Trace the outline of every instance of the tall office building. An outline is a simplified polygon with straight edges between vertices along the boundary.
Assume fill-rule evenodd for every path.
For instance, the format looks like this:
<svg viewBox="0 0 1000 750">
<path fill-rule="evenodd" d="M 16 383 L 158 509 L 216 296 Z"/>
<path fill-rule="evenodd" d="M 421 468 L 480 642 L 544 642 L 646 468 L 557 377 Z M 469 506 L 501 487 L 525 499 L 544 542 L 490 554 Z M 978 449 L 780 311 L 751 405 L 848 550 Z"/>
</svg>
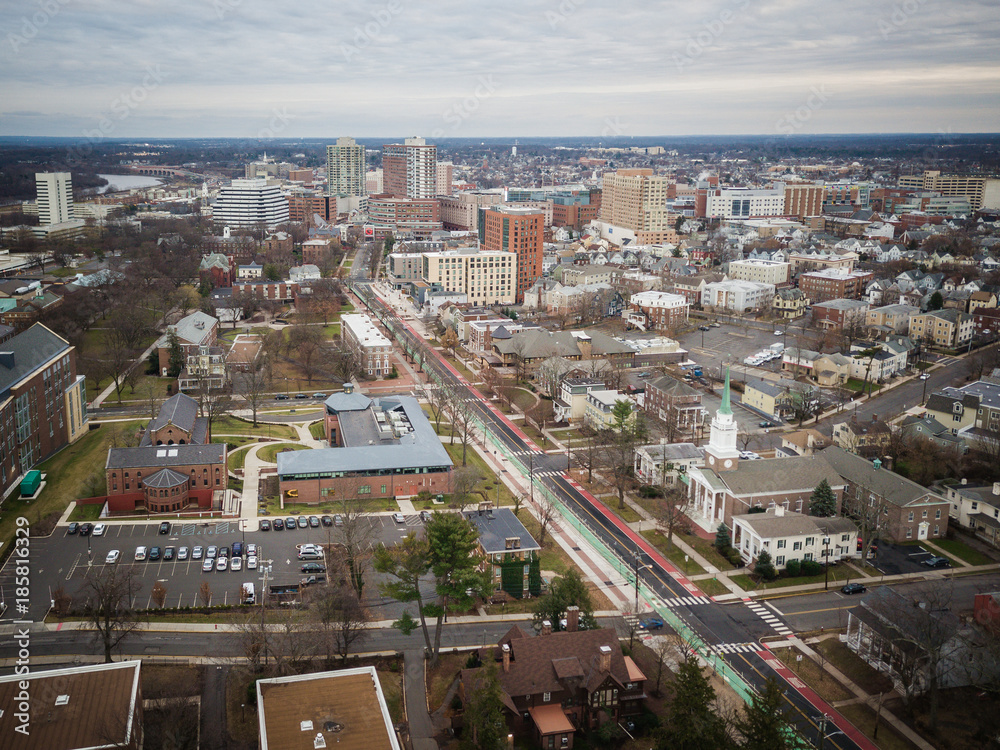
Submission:
<svg viewBox="0 0 1000 750">
<path fill-rule="evenodd" d="M 1000 206 L 1000 180 L 993 176 L 975 175 L 943 174 L 939 171 L 925 171 L 920 175 L 901 175 L 898 180 L 899 187 L 911 190 L 924 191 L 935 191 L 946 197 L 966 197 L 973 210 L 997 210 Z"/>
<path fill-rule="evenodd" d="M 668 201 L 676 196 L 676 186 L 671 178 L 653 174 L 652 169 L 640 168 L 604 173 L 602 177 L 603 189 L 600 208 L 600 220 L 614 227 L 619 227 L 633 233 L 637 244 L 649 244 L 675 241 L 676 235 L 674 228 L 678 216 L 667 206 Z"/>
<path fill-rule="evenodd" d="M 71 172 L 55 172 L 53 173 L 36 173 L 36 190 L 39 221 L 41 225 L 61 224 L 75 219 L 71 179 Z"/>
<path fill-rule="evenodd" d="M 424 139 L 419 137 L 411 137 L 405 139 L 403 144 L 384 144 L 383 149 L 383 171 L 384 191 L 394 197 L 425 199 L 432 198 L 437 194 L 437 151 L 435 145 L 427 145 Z"/>
<path fill-rule="evenodd" d="M 328 184 L 327 191 L 329 195 L 362 197 L 366 195 L 365 172 L 365 147 L 349 137 L 337 138 L 336 144 L 327 146 L 327 172 Z"/>
<path fill-rule="evenodd" d="M 517 254 L 516 302 L 522 302 L 524 292 L 542 275 L 544 216 L 542 212 L 529 208 L 500 205 L 484 209 L 482 213 L 483 220 L 482 245 L 486 251 L 509 251 Z"/>
<path fill-rule="evenodd" d="M 268 185 L 266 179 L 234 179 L 229 187 L 222 188 L 213 206 L 213 219 L 216 223 L 236 227 L 253 227 L 261 224 L 272 227 L 289 222 L 289 203 L 277 185 Z"/>
</svg>

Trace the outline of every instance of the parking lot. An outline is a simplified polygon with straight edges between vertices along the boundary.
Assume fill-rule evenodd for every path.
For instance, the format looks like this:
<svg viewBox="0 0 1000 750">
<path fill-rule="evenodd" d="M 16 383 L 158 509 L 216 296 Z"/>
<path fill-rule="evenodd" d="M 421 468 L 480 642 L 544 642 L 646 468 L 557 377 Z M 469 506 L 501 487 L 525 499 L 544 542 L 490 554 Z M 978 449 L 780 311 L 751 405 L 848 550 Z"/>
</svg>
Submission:
<svg viewBox="0 0 1000 750">
<path fill-rule="evenodd" d="M 745 329 L 723 323 L 719 328 L 710 328 L 706 331 L 697 330 L 679 337 L 682 346 L 689 351 L 691 359 L 703 367 L 711 375 L 716 376 L 725 364 L 732 364 L 734 377 L 738 371 L 750 377 L 760 377 L 764 371 L 776 371 L 780 369 L 780 359 L 755 367 L 743 364 L 744 359 L 777 343 L 782 343 L 788 346 L 793 345 L 783 337 L 774 335 L 773 331 L 762 330 L 754 328 Z M 779 325 L 779 330 L 785 330 Z"/>
<path fill-rule="evenodd" d="M 895 545 L 879 540 L 876 558 L 871 564 L 886 575 L 922 572 L 928 572 L 932 569 L 922 563 L 926 560 L 939 554 L 930 550 L 921 545 Z"/>
<path fill-rule="evenodd" d="M 238 520 L 206 523 L 172 523 L 169 534 L 159 534 L 159 520 L 146 523 L 108 521 L 106 533 L 101 536 L 69 534 L 67 525 L 58 526 L 49 538 L 31 538 L 30 610 L 25 617 L 38 622 L 48 611 L 53 591 L 62 586 L 67 594 L 75 597 L 85 585 L 88 576 L 103 570 L 109 550 L 120 550 L 118 566 L 134 565 L 141 583 L 138 607 L 152 607 L 151 590 L 157 580 L 167 589 L 165 608 L 202 606 L 200 591 L 203 582 L 208 582 L 214 605 L 236 604 L 243 582 L 254 582 L 258 591 L 263 584 L 264 568 L 269 567 L 268 584 L 298 584 L 303 575 L 295 546 L 305 543 L 326 544 L 339 542 L 340 530 L 336 526 L 263 532 L 242 532 Z M 173 560 L 163 560 L 162 553 L 165 548 L 229 546 L 238 541 L 258 545 L 259 570 L 202 571 L 203 560 Z M 396 523 L 390 514 L 368 516 L 367 520 L 375 526 L 372 544 L 394 545 L 410 531 L 423 529 L 419 515 L 405 516 L 405 523 Z M 379 598 L 376 591 L 377 574 L 369 573 L 367 594 L 371 597 L 367 603 L 379 619 L 399 617 L 403 610 L 402 605 Z M 15 598 L 14 566 L 9 561 L 0 575 L 0 599 L 10 604 Z M 141 546 L 147 549 L 147 560 L 135 562 L 136 548 Z M 160 548 L 161 556 L 157 561 L 148 560 L 148 550 L 155 546 Z M 0 619 L 11 620 L 18 616 L 10 607 Z"/>
</svg>

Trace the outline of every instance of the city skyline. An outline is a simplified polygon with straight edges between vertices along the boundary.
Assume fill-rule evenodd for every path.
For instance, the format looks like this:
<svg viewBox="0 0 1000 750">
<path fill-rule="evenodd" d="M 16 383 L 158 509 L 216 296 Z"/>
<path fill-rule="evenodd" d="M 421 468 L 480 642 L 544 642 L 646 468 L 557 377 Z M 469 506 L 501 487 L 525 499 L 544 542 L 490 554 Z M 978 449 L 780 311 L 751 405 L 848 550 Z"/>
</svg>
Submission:
<svg viewBox="0 0 1000 750">
<path fill-rule="evenodd" d="M 431 139 L 451 137 L 712 135 L 929 132 L 970 133 L 994 131 L 1000 110 L 1000 20 L 989 3 L 973 0 L 936 4 L 924 0 L 849 2 L 822 6 L 789 0 L 724 0 L 691 6 L 669 2 L 600 6 L 580 0 L 542 3 L 516 2 L 485 8 L 451 1 L 435 3 L 432 12 L 403 0 L 325 4 L 311 2 L 281 9 L 251 0 L 222 0 L 166 6 L 107 2 L 83 5 L 56 1 L 1 12 L 8 34 L 0 41 L 5 109 L 0 113 L 0 135 L 64 136 L 106 140 L 148 137 L 388 137 L 407 132 Z"/>
</svg>

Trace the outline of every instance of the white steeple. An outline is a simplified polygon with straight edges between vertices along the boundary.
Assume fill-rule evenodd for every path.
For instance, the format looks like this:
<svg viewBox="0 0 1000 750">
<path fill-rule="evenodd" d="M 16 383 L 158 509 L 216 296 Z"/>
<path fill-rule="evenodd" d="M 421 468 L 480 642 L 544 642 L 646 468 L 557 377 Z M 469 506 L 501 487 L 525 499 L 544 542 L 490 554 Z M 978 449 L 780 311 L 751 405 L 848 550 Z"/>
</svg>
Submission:
<svg viewBox="0 0 1000 750">
<path fill-rule="evenodd" d="M 730 375 L 727 367 L 721 406 L 712 421 L 711 426 L 709 443 L 705 450 L 708 467 L 717 471 L 736 470 L 740 455 L 737 445 L 738 426 L 731 408 L 730 385 Z"/>
</svg>

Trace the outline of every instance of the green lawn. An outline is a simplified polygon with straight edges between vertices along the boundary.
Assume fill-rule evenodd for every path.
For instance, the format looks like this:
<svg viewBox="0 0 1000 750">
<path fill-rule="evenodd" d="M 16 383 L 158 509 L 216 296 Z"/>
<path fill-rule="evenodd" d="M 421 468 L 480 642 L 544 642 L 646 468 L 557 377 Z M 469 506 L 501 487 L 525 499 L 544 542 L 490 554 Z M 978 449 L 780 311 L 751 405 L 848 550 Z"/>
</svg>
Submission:
<svg viewBox="0 0 1000 750">
<path fill-rule="evenodd" d="M 684 541 L 703 557 L 711 564 L 720 570 L 732 570 L 736 567 L 716 549 L 712 542 L 693 534 L 684 536 Z"/>
<path fill-rule="evenodd" d="M 247 435 L 287 439 L 294 439 L 297 435 L 296 431 L 288 425 L 269 424 L 259 423 L 255 429 L 250 422 L 227 415 L 213 420 L 212 433 Z"/>
<path fill-rule="evenodd" d="M 69 516 L 69 520 L 81 522 L 86 521 L 96 521 L 99 517 L 104 504 L 89 504 L 87 505 L 77 505 Z"/>
<path fill-rule="evenodd" d="M 624 508 L 619 508 L 619 502 L 617 498 L 608 496 L 598 498 L 608 509 L 620 517 L 625 523 L 634 523 L 643 520 L 636 511 L 626 504 Z"/>
<path fill-rule="evenodd" d="M 941 539 L 933 542 L 938 546 L 947 551 L 951 556 L 959 558 L 972 565 L 985 565 L 995 562 L 991 558 L 960 541 L 955 539 Z"/>
<path fill-rule="evenodd" d="M 338 323 L 333 323 L 324 327 L 323 330 L 326 337 L 331 339 L 335 338 L 339 338 L 340 334 L 341 325 L 338 321 Z"/>
<path fill-rule="evenodd" d="M 576 566 L 563 548 L 548 533 L 545 538 L 540 557 L 540 568 L 544 571 L 552 571 L 558 575 L 563 575 L 571 568 Z M 532 514 L 526 510 L 522 510 L 518 517 L 533 539 L 538 540 L 540 535 L 540 524 Z"/>
<path fill-rule="evenodd" d="M 238 448 L 253 443 L 257 443 L 257 438 L 250 436 L 239 436 L 219 434 L 214 434 L 211 442 L 216 443 L 225 443 Z"/>
<path fill-rule="evenodd" d="M 685 553 L 675 543 L 672 548 L 668 548 L 666 535 L 657 530 L 648 530 L 641 533 L 654 546 L 669 560 L 683 572 L 689 576 L 702 574 L 706 572 L 698 563 L 693 560 L 685 561 Z"/>
<path fill-rule="evenodd" d="M 537 399 L 534 393 L 526 389 L 521 388 L 515 391 L 512 398 L 512 402 L 523 411 L 535 405 Z"/>
<path fill-rule="evenodd" d="M 326 440 L 325 426 L 325 422 L 322 419 L 309 425 L 310 434 L 316 439 L 321 440 Z"/>
<path fill-rule="evenodd" d="M 257 455 L 260 460 L 269 463 L 276 463 L 276 457 L 277 453 L 287 451 L 296 451 L 309 449 L 301 444 L 285 443 L 269 443 L 258 450 Z"/>
<path fill-rule="evenodd" d="M 228 467 L 230 471 L 242 470 L 245 465 L 246 454 L 253 448 L 247 447 L 242 447 L 239 449 L 229 453 L 228 462 Z M 257 443 L 255 439 L 252 444 L 247 442 L 247 445 L 256 445 Z"/>
<path fill-rule="evenodd" d="M 693 582 L 700 590 L 708 596 L 716 596 L 729 593 L 729 589 L 723 584 L 716 579 L 702 579 L 697 581 Z"/>
<path fill-rule="evenodd" d="M 13 498 L 4 503 L 3 512 L 0 516 L 0 552 L 6 553 L 14 534 L 18 517 L 25 516 L 32 525 L 52 513 L 64 511 L 70 501 L 80 497 L 82 484 L 94 470 L 101 470 L 106 462 L 108 444 L 113 430 L 107 426 L 90 431 L 74 444 L 67 447 L 36 467 L 46 476 L 46 485 L 38 499 L 31 501 L 23 501 Z M 125 429 L 138 429 L 143 422 L 124 423 Z"/>
<path fill-rule="evenodd" d="M 821 573 L 815 576 L 781 577 L 773 581 L 759 584 L 746 574 L 731 576 L 731 580 L 745 590 L 749 591 L 760 590 L 769 590 L 809 584 L 822 584 L 825 580 L 825 574 Z M 829 582 L 832 588 L 836 582 L 858 577 L 858 573 L 846 566 L 839 566 L 835 565 L 829 568 Z"/>
<path fill-rule="evenodd" d="M 467 465 L 476 467 L 484 477 L 476 486 L 475 490 L 487 499 L 495 504 L 497 503 L 497 476 L 487 465 L 483 459 L 470 444 L 467 449 L 466 454 Z M 449 444 L 444 446 L 454 462 L 456 469 L 462 465 L 462 446 L 458 444 Z M 500 482 L 499 505 L 504 506 L 513 504 L 513 496 L 508 488 Z"/>
<path fill-rule="evenodd" d="M 273 516 L 283 517 L 289 515 L 312 515 L 333 514 L 339 512 L 339 503 L 333 501 L 316 505 L 286 502 L 282 510 L 278 498 L 270 497 L 260 504 Z M 398 504 L 390 498 L 374 498 L 363 500 L 357 499 L 350 501 L 366 513 L 373 513 L 399 510 Z"/>
</svg>

